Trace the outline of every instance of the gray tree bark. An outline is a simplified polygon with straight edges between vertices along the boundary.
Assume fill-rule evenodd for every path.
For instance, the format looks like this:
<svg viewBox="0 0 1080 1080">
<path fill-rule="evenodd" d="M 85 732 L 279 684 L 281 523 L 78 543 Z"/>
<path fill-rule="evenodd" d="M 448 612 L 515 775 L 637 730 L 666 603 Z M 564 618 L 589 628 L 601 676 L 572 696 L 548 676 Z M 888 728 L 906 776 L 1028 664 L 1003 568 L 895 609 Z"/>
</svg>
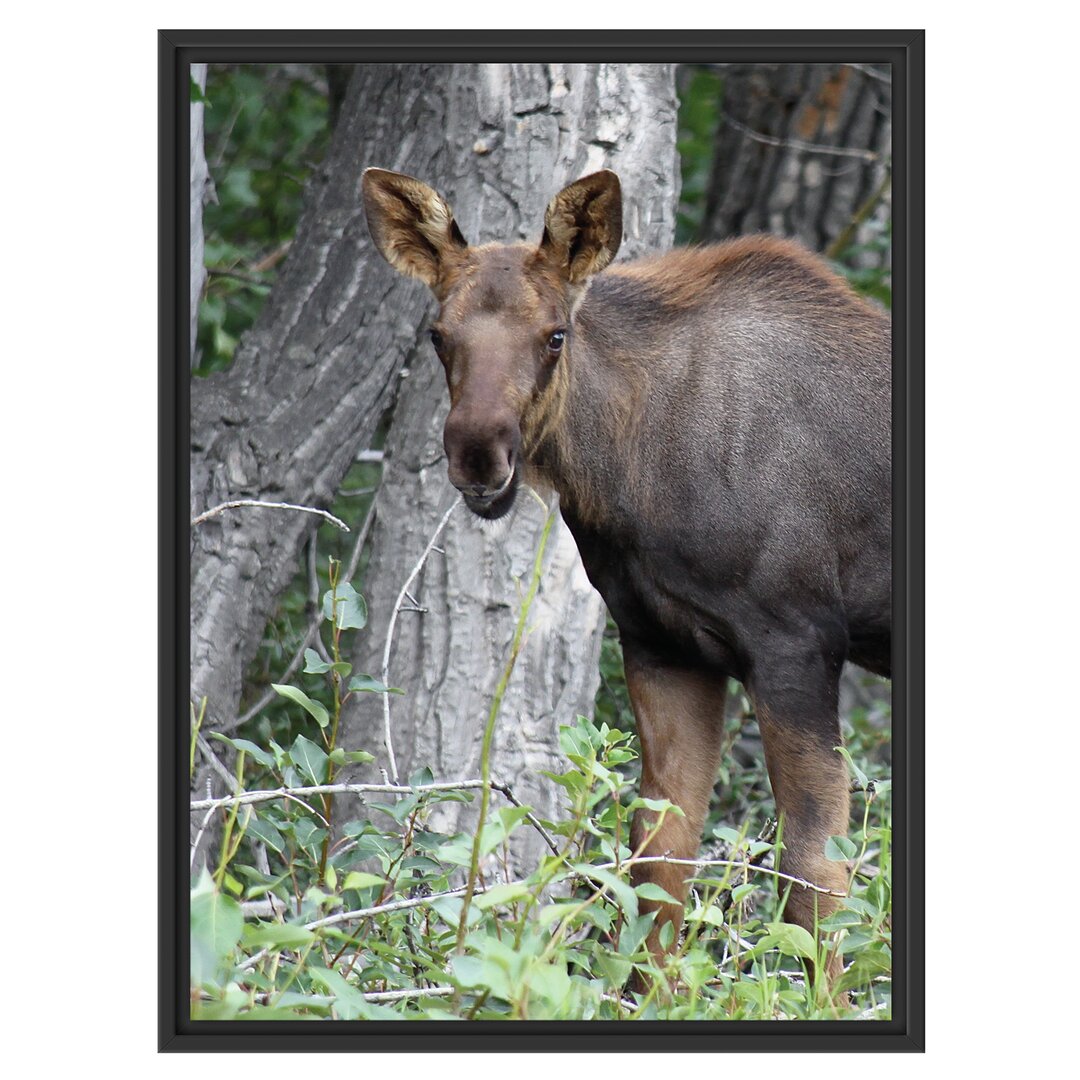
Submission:
<svg viewBox="0 0 1080 1080">
<path fill-rule="evenodd" d="M 203 208 L 212 187 L 204 150 L 204 102 L 192 99 L 190 107 L 190 289 L 190 364 L 193 369 L 197 363 L 197 350 L 196 345 L 199 305 L 207 274 L 204 259 Z M 202 91 L 206 88 L 207 64 L 191 64 L 190 78 Z"/>
<path fill-rule="evenodd" d="M 389 270 L 372 247 L 358 195 L 362 168 L 375 161 L 418 174 L 439 173 L 447 151 L 444 139 L 453 73 L 445 66 L 364 65 L 356 69 L 326 162 L 309 183 L 308 201 L 287 260 L 258 321 L 240 345 L 230 370 L 192 383 L 191 517 L 228 500 L 248 498 L 326 506 L 357 451 L 368 446 L 427 309 L 426 298 Z M 243 670 L 253 657 L 275 601 L 295 571 L 297 554 L 319 520 L 308 514 L 247 508 L 219 514 L 191 530 L 191 691 L 194 702 L 207 698 L 206 730 L 227 732 L 235 726 Z"/>
<path fill-rule="evenodd" d="M 712 171 L 708 184 L 701 239 L 711 241 L 758 231 L 798 238 L 812 250 L 824 252 L 856 225 L 845 241 L 864 239 L 888 214 L 888 175 L 891 153 L 891 87 L 888 67 L 812 64 L 719 64 L 724 80 L 724 96 Z M 865 219 L 857 221 L 860 211 L 869 206 Z"/>
<path fill-rule="evenodd" d="M 625 232 L 619 258 L 630 258 L 671 246 L 679 186 L 673 70 L 671 65 L 493 65 L 456 71 L 446 129 L 447 154 L 438 171 L 417 174 L 446 195 L 469 242 L 539 240 L 546 202 L 566 183 L 605 166 L 617 170 L 623 183 Z M 482 732 L 497 680 L 504 668 L 546 512 L 523 492 L 508 527 L 483 526 L 461 505 L 451 514 L 439 545 L 410 591 L 422 611 L 400 612 L 388 666 L 391 684 L 406 688 L 407 697 L 391 699 L 393 747 L 401 776 L 428 765 L 439 779 L 478 776 Z M 572 537 L 559 519 L 550 538 L 540 593 L 528 619 L 529 633 L 504 699 L 493 747 L 493 775 L 545 818 L 556 815 L 559 789 L 541 775 L 541 770 L 561 769 L 556 728 L 593 709 L 604 606 L 586 579 Z M 418 351 L 403 386 L 387 444 L 384 477 L 377 496 L 372 558 L 363 582 L 371 620 L 359 647 L 358 668 L 378 676 L 395 599 L 455 495 L 447 480 L 441 432 L 449 404 L 442 369 L 428 347 Z M 342 745 L 375 751 L 380 766 L 388 767 L 381 701 L 374 695 L 356 695 L 343 714 Z M 461 804 L 443 804 L 439 828 L 465 828 L 476 811 Z M 521 867 L 532 866 L 543 842 L 528 830 L 511 849 Z M 334 812 L 344 822 L 351 810 L 344 806 Z"/>
</svg>

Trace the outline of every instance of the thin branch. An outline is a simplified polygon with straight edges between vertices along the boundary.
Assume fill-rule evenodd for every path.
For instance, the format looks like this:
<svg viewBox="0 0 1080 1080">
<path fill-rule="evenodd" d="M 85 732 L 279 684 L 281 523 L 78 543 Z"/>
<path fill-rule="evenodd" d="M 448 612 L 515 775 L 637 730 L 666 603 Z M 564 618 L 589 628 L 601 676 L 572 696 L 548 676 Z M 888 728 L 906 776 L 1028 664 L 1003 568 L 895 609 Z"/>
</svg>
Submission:
<svg viewBox="0 0 1080 1080">
<path fill-rule="evenodd" d="M 550 849 L 556 856 L 560 856 L 560 851 L 554 839 L 532 812 L 527 811 L 525 818 L 541 835 Z M 519 808 L 524 808 L 522 803 L 514 796 L 508 785 L 504 785 L 492 782 L 491 788 L 498 791 L 506 797 L 511 804 Z"/>
<path fill-rule="evenodd" d="M 444 996 L 454 994 L 456 987 L 429 987 L 424 988 L 390 991 L 363 993 L 364 1000 L 371 1003 L 389 1002 L 433 996 Z"/>
<path fill-rule="evenodd" d="M 855 70 L 856 70 L 869 77 L 879 81 L 887 85 L 891 85 L 891 76 L 884 73 L 864 64 L 851 62 L 844 65 Z"/>
<path fill-rule="evenodd" d="M 410 587 L 421 570 L 435 545 L 450 516 L 462 500 L 459 494 L 445 512 L 419 559 L 407 578 L 396 600 L 388 625 L 382 663 L 381 677 L 384 686 L 389 686 L 389 664 L 395 626 L 401 608 Z M 383 694 L 384 737 L 388 755 L 392 779 L 397 783 L 399 776 L 392 741 L 389 694 Z"/>
<path fill-rule="evenodd" d="M 240 786 L 233 775 L 223 766 L 220 760 L 214 752 L 209 742 L 200 731 L 197 735 L 197 745 L 204 758 L 224 782 L 229 790 L 233 791 L 234 795 L 240 793 Z"/>
<path fill-rule="evenodd" d="M 348 525 L 339 518 L 323 509 L 280 502 L 274 502 L 250 499 L 232 500 L 209 509 L 191 520 L 191 525 L 195 526 L 229 509 L 249 507 L 292 510 L 319 515 L 340 529 L 346 532 L 350 531 Z"/>
<path fill-rule="evenodd" d="M 827 249 L 825 253 L 827 258 L 836 259 L 842 254 L 854 238 L 859 227 L 869 218 L 888 189 L 891 182 L 891 170 L 886 168 L 885 174 L 875 188 L 856 211 L 850 221 Z"/>
<path fill-rule="evenodd" d="M 729 867 L 737 869 L 744 869 L 748 867 L 755 873 L 764 874 L 788 881 L 818 893 L 839 898 L 846 898 L 848 894 L 817 885 L 804 879 L 769 868 L 754 865 L 746 861 L 726 860 L 702 860 L 680 859 L 668 856 L 644 856 L 625 861 L 620 866 L 658 862 L 702 868 L 707 867 Z M 598 868 L 611 869 L 617 868 L 613 862 L 606 864 L 597 864 Z"/>
<path fill-rule="evenodd" d="M 189 864 L 189 868 L 193 866 L 195 857 L 200 843 L 214 812 L 214 808 L 210 808 L 207 812 L 196 835 L 194 840 L 191 845 Z"/>
<path fill-rule="evenodd" d="M 422 794 L 428 792 L 479 789 L 484 785 L 481 779 L 419 785 L 379 784 L 334 784 L 249 791 L 239 795 L 193 801 L 189 807 L 193 811 L 231 806 L 251 804 L 298 796 L 377 793 L 400 794 Z"/>
<path fill-rule="evenodd" d="M 835 147 L 810 143 L 788 138 L 779 138 L 755 131 L 735 119 L 722 110 L 720 115 L 726 123 L 750 139 L 766 145 L 793 149 L 808 153 L 857 158 L 871 163 L 879 160 L 879 155 L 875 152 L 857 148 Z"/>
<path fill-rule="evenodd" d="M 207 267 L 207 273 L 212 276 L 233 279 L 252 286 L 269 289 L 273 283 L 271 281 L 263 280 L 241 272 L 219 267 Z"/>
</svg>

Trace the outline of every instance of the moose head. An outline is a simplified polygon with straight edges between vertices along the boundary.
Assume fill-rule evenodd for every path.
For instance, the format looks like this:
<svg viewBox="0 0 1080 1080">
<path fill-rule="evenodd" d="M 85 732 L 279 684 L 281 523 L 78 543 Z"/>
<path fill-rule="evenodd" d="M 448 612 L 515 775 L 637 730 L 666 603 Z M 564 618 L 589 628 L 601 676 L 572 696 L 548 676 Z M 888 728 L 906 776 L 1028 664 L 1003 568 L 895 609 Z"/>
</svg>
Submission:
<svg viewBox="0 0 1080 1080">
<path fill-rule="evenodd" d="M 493 521 L 511 510 L 527 459 L 556 410 L 566 383 L 566 366 L 573 363 L 574 312 L 591 276 L 604 269 L 617 254 L 622 234 L 621 186 L 615 173 L 604 169 L 570 184 L 554 197 L 546 210 L 543 235 L 538 246 L 489 244 L 470 248 L 459 229 L 448 204 L 435 190 L 410 176 L 370 167 L 362 176 L 363 199 L 370 230 L 378 250 L 398 272 L 426 282 L 440 302 L 440 312 L 429 333 L 445 372 L 452 405 L 443 431 L 449 478 L 473 513 Z"/>
</svg>

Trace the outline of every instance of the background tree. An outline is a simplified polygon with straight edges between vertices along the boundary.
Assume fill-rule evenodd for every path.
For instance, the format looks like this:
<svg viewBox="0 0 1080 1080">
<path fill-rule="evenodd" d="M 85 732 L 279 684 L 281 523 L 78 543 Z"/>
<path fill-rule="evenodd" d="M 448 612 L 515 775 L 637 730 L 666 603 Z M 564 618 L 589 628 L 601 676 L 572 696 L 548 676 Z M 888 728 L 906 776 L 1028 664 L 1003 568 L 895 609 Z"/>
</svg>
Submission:
<svg viewBox="0 0 1080 1080">
<path fill-rule="evenodd" d="M 859 287 L 887 303 L 890 255 L 891 82 L 888 67 L 857 64 L 723 64 L 681 70 L 682 96 L 691 100 L 684 114 L 702 141 L 693 146 L 684 197 L 682 239 L 712 242 L 747 233 L 766 232 L 796 238 L 810 248 L 840 262 Z"/>
</svg>

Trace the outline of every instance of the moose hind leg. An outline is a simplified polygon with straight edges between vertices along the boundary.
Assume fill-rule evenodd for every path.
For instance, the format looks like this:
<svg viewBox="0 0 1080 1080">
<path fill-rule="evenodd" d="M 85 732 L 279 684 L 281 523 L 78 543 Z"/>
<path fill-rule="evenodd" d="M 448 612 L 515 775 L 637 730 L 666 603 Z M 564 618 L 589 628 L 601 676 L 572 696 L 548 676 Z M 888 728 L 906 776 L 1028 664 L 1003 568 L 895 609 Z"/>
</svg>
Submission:
<svg viewBox="0 0 1080 1080">
<path fill-rule="evenodd" d="M 830 674 L 832 664 L 807 662 L 800 672 L 775 672 L 773 679 L 757 683 L 753 694 L 770 779 L 782 828 L 781 871 L 835 893 L 846 892 L 847 876 L 845 865 L 825 858 L 825 847 L 830 835 L 847 836 L 849 826 L 850 783 L 844 762 L 835 749 L 841 742 L 837 708 L 837 679 Z M 785 920 L 800 925 L 815 935 L 817 923 L 836 910 L 840 902 L 837 897 L 779 879 L 780 890 L 790 889 L 784 913 Z M 843 972 L 838 955 L 830 958 L 828 975 L 831 981 Z"/>
<path fill-rule="evenodd" d="M 631 834 L 631 849 L 646 855 L 666 855 L 679 859 L 696 858 L 721 755 L 727 677 L 661 662 L 628 646 L 624 651 L 627 685 L 637 723 L 642 755 L 640 796 L 651 799 L 665 799 L 682 808 L 683 818 L 669 811 L 660 823 L 660 815 L 643 809 L 635 813 Z M 666 863 L 642 863 L 633 868 L 632 879 L 634 886 L 653 881 L 679 902 L 675 905 L 643 899 L 640 904 L 641 913 L 658 912 L 647 942 L 650 954 L 659 962 L 665 951 L 661 943 L 663 927 L 672 925 L 668 950 L 675 944 L 682 921 L 687 878 L 692 872 L 690 867 Z"/>
</svg>

